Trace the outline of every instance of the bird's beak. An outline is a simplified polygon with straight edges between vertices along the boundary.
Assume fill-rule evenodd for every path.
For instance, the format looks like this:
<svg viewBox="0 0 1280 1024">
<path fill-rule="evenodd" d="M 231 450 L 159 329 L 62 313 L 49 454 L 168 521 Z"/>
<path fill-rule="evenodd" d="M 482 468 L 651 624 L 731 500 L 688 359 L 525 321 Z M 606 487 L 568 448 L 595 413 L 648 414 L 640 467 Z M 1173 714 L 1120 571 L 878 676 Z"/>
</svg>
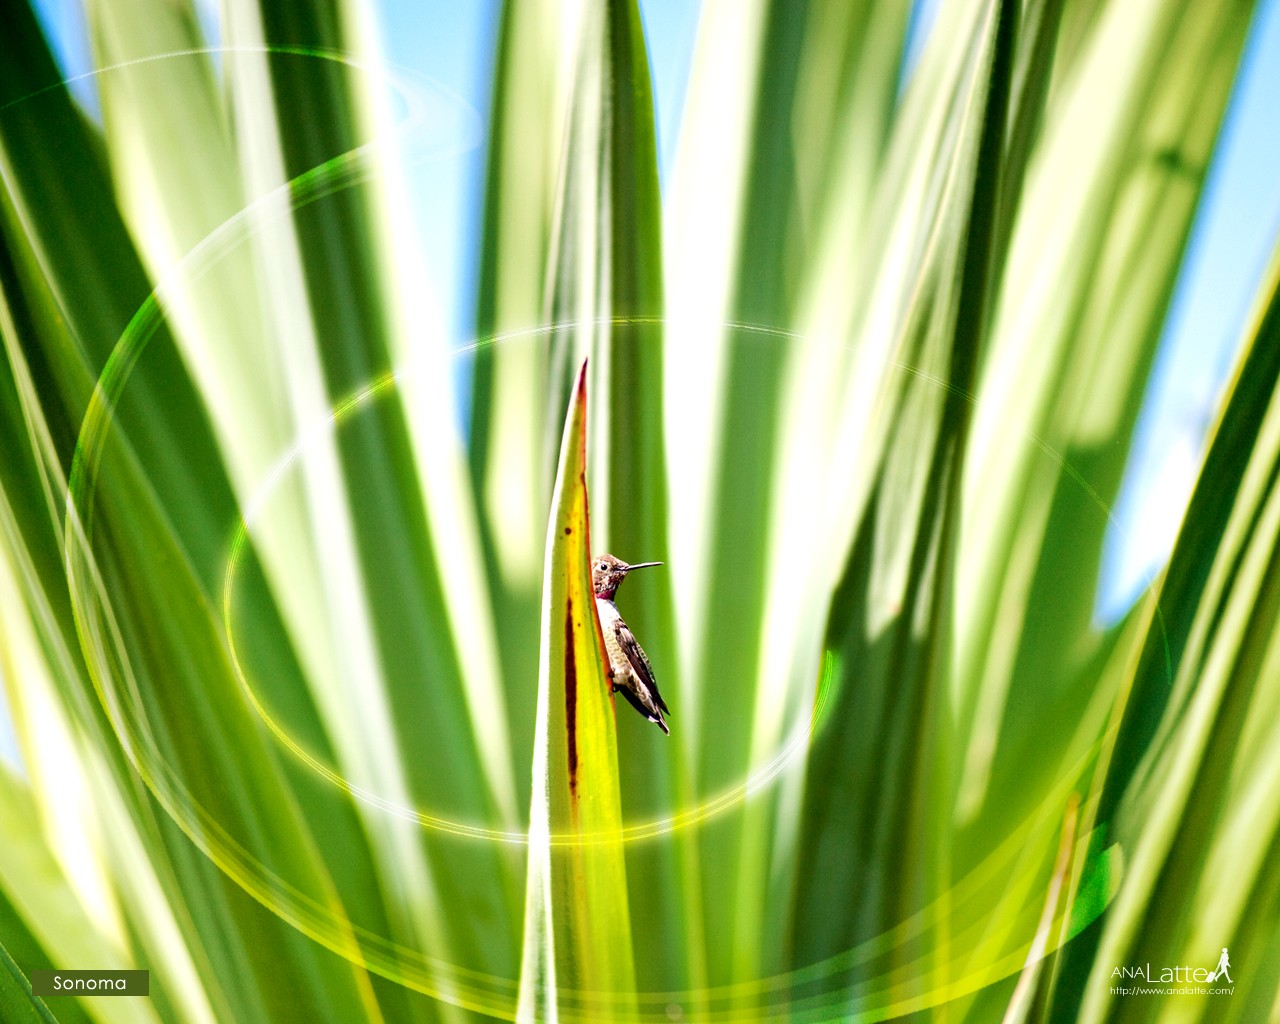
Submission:
<svg viewBox="0 0 1280 1024">
<path fill-rule="evenodd" d="M 645 562 L 647 563 L 630 564 L 626 566 L 626 571 L 629 572 L 638 568 L 658 566 L 664 565 L 662 562 Z"/>
</svg>

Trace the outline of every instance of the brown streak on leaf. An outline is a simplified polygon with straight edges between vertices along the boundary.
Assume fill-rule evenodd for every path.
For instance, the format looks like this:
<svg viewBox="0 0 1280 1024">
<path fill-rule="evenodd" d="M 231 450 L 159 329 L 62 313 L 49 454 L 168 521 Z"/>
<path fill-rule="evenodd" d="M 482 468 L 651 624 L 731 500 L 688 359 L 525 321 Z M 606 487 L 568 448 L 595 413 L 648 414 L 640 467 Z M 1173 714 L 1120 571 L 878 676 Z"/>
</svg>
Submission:
<svg viewBox="0 0 1280 1024">
<path fill-rule="evenodd" d="M 576 654 L 574 643 L 573 612 L 573 603 L 571 597 L 566 603 L 565 626 L 565 705 L 568 776 L 571 798 L 576 801 L 578 777 L 577 724 L 576 720 L 577 686 Z"/>
</svg>

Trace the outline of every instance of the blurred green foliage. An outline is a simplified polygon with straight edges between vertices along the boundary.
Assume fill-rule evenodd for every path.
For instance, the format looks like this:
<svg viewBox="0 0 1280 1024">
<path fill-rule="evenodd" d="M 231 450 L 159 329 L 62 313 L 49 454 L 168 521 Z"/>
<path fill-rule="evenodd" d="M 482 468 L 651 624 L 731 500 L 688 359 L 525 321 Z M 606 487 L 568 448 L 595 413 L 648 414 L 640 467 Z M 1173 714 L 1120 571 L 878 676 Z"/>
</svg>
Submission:
<svg viewBox="0 0 1280 1024">
<path fill-rule="evenodd" d="M 206 51 L 191 4 L 85 0 L 101 121 L 73 102 L 28 5 L 4 0 L 0 69 L 0 664 L 25 770 L 0 767 L 0 1012 L 13 1021 L 610 1020 L 1256 1021 L 1272 1013 L 1280 983 L 1280 757 L 1280 546 L 1280 259 L 1268 270 L 1168 569 L 1118 624 L 1093 621 L 1102 544 L 1191 224 L 1250 24 L 1252 3 L 1145 0 L 954 0 L 943 5 L 918 62 L 904 78 L 907 0 L 704 0 L 675 170 L 659 194 L 647 44 L 635 0 L 506 3 L 495 42 L 472 382 L 459 411 L 458 359 L 425 295 L 401 159 L 424 115 L 380 59 L 370 10 L 338 1 L 222 4 L 220 49 Z M 667 566 L 629 583 L 619 599 L 672 707 L 670 739 L 623 707 L 614 722 L 587 582 L 590 548 Z M 150 1000 L 30 998 L 32 968 L 148 967 Z M 1231 995 L 1118 996 L 1117 967 L 1213 964 L 1232 949 Z"/>
</svg>

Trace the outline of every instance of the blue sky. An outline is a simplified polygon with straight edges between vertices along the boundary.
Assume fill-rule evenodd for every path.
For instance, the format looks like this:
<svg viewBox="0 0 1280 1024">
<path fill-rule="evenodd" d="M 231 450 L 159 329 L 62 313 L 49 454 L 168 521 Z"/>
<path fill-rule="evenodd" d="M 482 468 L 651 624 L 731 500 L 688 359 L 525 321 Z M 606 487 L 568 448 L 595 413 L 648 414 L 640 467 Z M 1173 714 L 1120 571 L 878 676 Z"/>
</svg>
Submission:
<svg viewBox="0 0 1280 1024">
<path fill-rule="evenodd" d="M 1108 619 L 1125 609 L 1167 557 L 1250 302 L 1280 225 L 1280 119 L 1275 98 L 1280 96 L 1280 0 L 1262 0 L 1160 351 L 1105 558 L 1099 617 Z M 496 32 L 498 0 L 446 3 L 388 0 L 377 7 L 388 60 L 432 80 L 471 112 L 471 123 L 483 125 L 488 111 L 490 58 Z M 483 181 L 483 150 L 479 144 L 414 166 L 413 201 L 434 289 L 455 344 L 467 341 L 474 304 L 473 268 Z M 656 98 L 661 172 L 664 182 L 672 162 L 698 19 L 698 0 L 639 0 L 650 44 Z M 83 17 L 77 0 L 37 0 L 38 9 L 68 77 L 90 67 Z M 0 712 L 0 758 L 15 759 L 13 739 L 7 716 Z M 932 21 L 933 0 L 922 0 L 913 50 Z M 216 0 L 196 0 L 203 25 L 216 26 Z M 78 83 L 76 93 L 91 110 L 95 107 L 91 81 Z"/>
<path fill-rule="evenodd" d="M 1205 440 L 1260 278 L 1280 230 L 1280 22 L 1280 1 L 1268 0 L 1259 8 L 1193 231 L 1140 420 L 1125 485 L 1114 512 L 1118 529 L 1113 529 L 1104 558 L 1104 583 L 1099 605 L 1100 616 L 1107 619 L 1126 608 L 1166 560 L 1195 478 Z"/>
</svg>

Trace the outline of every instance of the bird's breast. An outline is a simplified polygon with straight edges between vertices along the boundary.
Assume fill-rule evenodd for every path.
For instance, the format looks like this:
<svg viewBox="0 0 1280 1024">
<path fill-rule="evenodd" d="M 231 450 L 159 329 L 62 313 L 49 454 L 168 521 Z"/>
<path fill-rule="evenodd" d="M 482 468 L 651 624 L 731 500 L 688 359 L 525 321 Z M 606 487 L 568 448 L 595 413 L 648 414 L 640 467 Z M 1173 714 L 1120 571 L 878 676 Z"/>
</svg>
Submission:
<svg viewBox="0 0 1280 1024">
<path fill-rule="evenodd" d="M 606 598 L 598 597 L 596 599 L 598 613 L 602 627 L 606 626 L 610 626 L 621 617 L 613 601 Z"/>
<path fill-rule="evenodd" d="M 625 659 L 617 643 L 615 631 L 615 624 L 621 617 L 615 605 L 610 599 L 596 597 L 598 614 L 607 651 L 611 661 L 615 667 L 620 663 L 626 665 Z"/>
</svg>

